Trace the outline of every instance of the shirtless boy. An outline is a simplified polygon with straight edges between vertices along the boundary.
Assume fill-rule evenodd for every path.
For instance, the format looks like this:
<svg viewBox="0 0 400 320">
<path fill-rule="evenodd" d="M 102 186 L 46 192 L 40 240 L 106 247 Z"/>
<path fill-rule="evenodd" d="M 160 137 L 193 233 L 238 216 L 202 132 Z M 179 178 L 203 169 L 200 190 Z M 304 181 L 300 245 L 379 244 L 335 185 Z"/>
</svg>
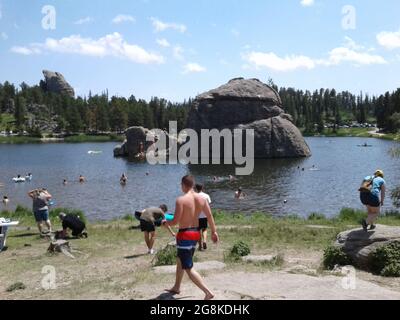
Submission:
<svg viewBox="0 0 400 320">
<path fill-rule="evenodd" d="M 193 176 L 188 175 L 182 178 L 181 187 L 184 194 L 176 200 L 176 210 L 173 221 L 163 221 L 163 225 L 172 226 L 179 225 L 179 232 L 177 235 L 177 247 L 178 253 L 176 275 L 176 282 L 172 289 L 166 291 L 176 295 L 180 294 L 181 285 L 184 273 L 185 271 L 193 283 L 205 293 L 205 300 L 211 300 L 215 296 L 205 284 L 201 276 L 193 269 L 193 257 L 197 244 L 200 240 L 199 221 L 200 212 L 204 212 L 208 220 L 212 233 L 211 237 L 214 243 L 218 243 L 219 239 L 216 229 L 215 222 L 212 215 L 210 207 L 207 201 L 193 190 L 195 181 Z"/>
</svg>

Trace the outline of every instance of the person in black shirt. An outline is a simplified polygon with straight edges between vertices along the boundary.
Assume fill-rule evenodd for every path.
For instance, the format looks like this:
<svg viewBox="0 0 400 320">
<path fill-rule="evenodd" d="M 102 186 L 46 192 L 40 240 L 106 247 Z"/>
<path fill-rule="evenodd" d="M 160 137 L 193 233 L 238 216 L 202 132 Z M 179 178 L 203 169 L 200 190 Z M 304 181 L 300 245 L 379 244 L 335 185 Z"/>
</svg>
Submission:
<svg viewBox="0 0 400 320">
<path fill-rule="evenodd" d="M 69 228 L 72 232 L 72 236 L 75 237 L 83 237 L 87 238 L 87 233 L 85 230 L 86 227 L 84 222 L 77 216 L 69 214 L 68 215 L 64 213 L 59 213 L 59 217 L 62 222 L 62 226 L 63 228 L 62 232 L 57 236 L 62 239 L 63 239 L 67 237 Z"/>
</svg>

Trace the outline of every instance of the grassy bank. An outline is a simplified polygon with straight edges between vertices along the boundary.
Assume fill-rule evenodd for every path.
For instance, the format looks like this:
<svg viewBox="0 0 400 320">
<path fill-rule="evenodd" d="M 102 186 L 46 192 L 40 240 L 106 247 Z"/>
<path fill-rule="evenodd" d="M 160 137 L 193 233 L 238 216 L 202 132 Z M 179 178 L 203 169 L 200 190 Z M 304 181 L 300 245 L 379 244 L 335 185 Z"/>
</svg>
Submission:
<svg viewBox="0 0 400 320">
<path fill-rule="evenodd" d="M 106 222 L 92 222 L 88 224 L 89 239 L 70 240 L 75 260 L 62 254 L 52 255 L 47 253 L 48 240 L 39 238 L 31 211 L 21 207 L 14 212 L 2 212 L 0 216 L 20 220 L 19 227 L 10 229 L 7 245 L 9 250 L 0 253 L 0 299 L 141 299 L 154 298 L 173 282 L 174 274 L 154 274 L 154 257 L 147 255 L 143 235 L 138 228 L 138 222 L 130 216 Z M 292 259 L 315 270 L 319 270 L 325 248 L 333 242 L 339 232 L 359 226 L 359 219 L 365 216 L 364 212 L 344 208 L 336 218 L 330 219 L 318 214 L 313 214 L 307 219 L 296 217 L 275 218 L 264 214 L 245 215 L 215 211 L 214 215 L 218 226 L 221 239 L 220 245 L 210 245 L 206 252 L 196 252 L 195 262 L 218 261 L 228 264 L 223 273 L 235 274 L 240 272 L 251 273 L 265 273 L 276 269 L 282 270 L 290 265 Z M 271 254 L 279 256 L 279 261 L 271 264 L 236 262 L 225 258 L 239 240 L 247 244 L 252 254 L 259 255 Z M 40 288 L 43 277 L 42 268 L 45 266 L 53 266 L 57 272 L 57 289 L 47 291 Z M 172 239 L 164 229 L 157 229 L 156 250 L 160 251 Z M 379 223 L 400 226 L 400 214 L 392 214 L 380 218 Z M 61 228 L 57 215 L 62 209 L 51 211 L 51 219 L 55 229 Z M 217 274 L 215 271 L 201 272 L 205 277 Z M 62 210 L 83 216 L 81 211 Z M 8 288 L 24 288 L 11 292 L 6 292 Z"/>
<path fill-rule="evenodd" d="M 0 136 L 0 144 L 22 144 L 43 143 L 55 142 L 76 143 L 84 143 L 91 142 L 95 143 L 108 142 L 120 142 L 124 141 L 125 137 L 124 135 L 118 135 L 114 134 L 108 135 L 90 135 L 82 134 L 80 135 L 74 135 L 66 137 L 62 139 L 58 139 L 54 141 L 52 140 L 48 140 L 49 136 L 44 136 L 44 138 L 33 137 L 27 136 Z"/>
<path fill-rule="evenodd" d="M 308 134 L 304 132 L 303 135 L 307 137 L 317 136 L 336 137 L 351 137 L 372 138 L 376 138 L 389 140 L 400 141 L 400 133 L 395 134 L 391 133 L 382 134 L 372 133 L 370 128 L 339 128 L 336 132 L 332 129 L 326 129 L 320 134 Z"/>
</svg>

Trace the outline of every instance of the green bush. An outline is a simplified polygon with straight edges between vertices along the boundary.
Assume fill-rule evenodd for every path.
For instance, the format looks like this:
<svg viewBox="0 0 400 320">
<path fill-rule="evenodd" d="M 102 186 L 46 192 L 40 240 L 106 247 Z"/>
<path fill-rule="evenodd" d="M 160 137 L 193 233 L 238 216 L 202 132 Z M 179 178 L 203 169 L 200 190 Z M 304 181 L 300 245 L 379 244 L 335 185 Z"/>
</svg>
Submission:
<svg viewBox="0 0 400 320">
<path fill-rule="evenodd" d="M 324 250 L 323 263 L 325 269 L 332 270 L 337 265 L 344 266 L 353 264 L 352 263 L 351 258 L 339 247 L 335 246 L 331 246 L 327 248 Z"/>
<path fill-rule="evenodd" d="M 340 213 L 338 217 L 338 220 L 341 221 L 358 223 L 363 219 L 366 217 L 366 213 L 364 211 L 352 209 L 350 208 L 343 208 Z"/>
<path fill-rule="evenodd" d="M 12 292 L 18 290 L 22 290 L 26 289 L 26 287 L 24 283 L 20 282 L 17 282 L 9 286 L 6 290 L 6 292 Z"/>
<path fill-rule="evenodd" d="M 376 250 L 371 256 L 370 266 L 372 271 L 377 274 L 388 277 L 400 277 L 400 242 L 396 241 L 381 247 Z"/>
<path fill-rule="evenodd" d="M 154 266 L 165 266 L 172 265 L 176 264 L 177 252 L 177 251 L 175 246 L 167 245 L 167 246 L 156 253 L 154 261 Z"/>
<path fill-rule="evenodd" d="M 240 241 L 235 243 L 230 251 L 230 254 L 233 256 L 242 257 L 247 256 L 249 255 L 251 251 L 249 245 L 246 243 L 242 241 Z"/>
<path fill-rule="evenodd" d="M 131 214 L 127 214 L 123 216 L 122 219 L 122 220 L 130 222 L 134 221 L 137 219 Z"/>
<path fill-rule="evenodd" d="M 317 220 L 325 220 L 326 218 L 324 214 L 316 213 L 312 213 L 308 218 L 308 220 L 312 221 Z"/>
</svg>

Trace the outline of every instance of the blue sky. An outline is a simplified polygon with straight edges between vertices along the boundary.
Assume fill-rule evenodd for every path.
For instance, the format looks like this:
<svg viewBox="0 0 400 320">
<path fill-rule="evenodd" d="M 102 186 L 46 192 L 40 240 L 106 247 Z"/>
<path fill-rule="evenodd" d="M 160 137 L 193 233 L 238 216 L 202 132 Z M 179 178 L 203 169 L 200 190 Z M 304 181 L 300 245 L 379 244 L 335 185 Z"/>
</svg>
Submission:
<svg viewBox="0 0 400 320">
<path fill-rule="evenodd" d="M 111 94 L 149 99 L 157 95 L 177 102 L 222 84 L 235 77 L 258 78 L 265 81 L 271 76 L 277 85 L 312 90 L 324 87 L 333 87 L 339 90 L 361 91 L 376 94 L 400 87 L 400 2 L 396 0 L 375 1 L 371 0 L 336 1 L 326 0 L 251 0 L 247 1 L 231 0 L 124 0 L 106 1 L 48 0 L 44 1 L 0 0 L 0 82 L 7 80 L 17 84 L 23 81 L 36 85 L 42 77 L 41 70 L 46 69 L 61 72 L 75 88 L 78 94 L 99 93 L 107 88 Z M 43 28 L 42 20 L 46 16 L 41 11 L 46 4 L 55 8 L 55 29 Z"/>
</svg>

